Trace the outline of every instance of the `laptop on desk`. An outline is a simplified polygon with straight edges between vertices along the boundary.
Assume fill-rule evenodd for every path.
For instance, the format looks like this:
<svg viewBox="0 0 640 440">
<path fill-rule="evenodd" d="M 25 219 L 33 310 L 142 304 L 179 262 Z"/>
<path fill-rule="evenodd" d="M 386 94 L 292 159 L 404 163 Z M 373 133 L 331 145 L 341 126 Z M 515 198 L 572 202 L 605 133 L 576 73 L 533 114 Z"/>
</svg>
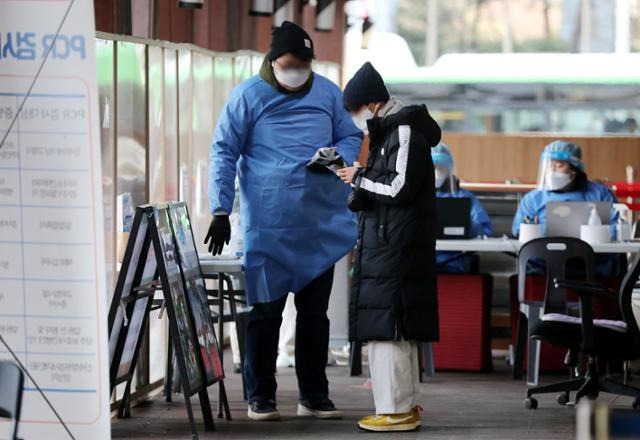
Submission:
<svg viewBox="0 0 640 440">
<path fill-rule="evenodd" d="M 471 198 L 436 198 L 437 227 L 437 239 L 467 239 L 471 238 Z"/>
<path fill-rule="evenodd" d="M 549 202 L 546 206 L 546 236 L 553 237 L 571 237 L 580 238 L 580 226 L 587 224 L 591 211 L 591 206 L 595 206 L 603 225 L 607 225 L 611 223 L 611 218 L 612 202 L 595 202 L 579 201 L 577 202 Z"/>
</svg>

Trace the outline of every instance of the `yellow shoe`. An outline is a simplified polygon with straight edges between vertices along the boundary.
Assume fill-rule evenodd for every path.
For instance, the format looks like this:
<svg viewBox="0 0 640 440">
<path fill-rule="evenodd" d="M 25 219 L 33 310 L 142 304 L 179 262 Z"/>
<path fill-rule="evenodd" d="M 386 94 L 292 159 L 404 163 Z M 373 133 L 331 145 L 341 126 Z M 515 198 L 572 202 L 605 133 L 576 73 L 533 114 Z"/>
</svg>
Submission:
<svg viewBox="0 0 640 440">
<path fill-rule="evenodd" d="M 364 430 L 378 432 L 388 432 L 411 431 L 416 429 L 420 426 L 413 410 L 411 412 L 400 414 L 369 416 L 364 418 L 359 421 L 358 426 Z"/>
<path fill-rule="evenodd" d="M 411 411 L 414 416 L 414 418 L 416 421 L 418 426 L 421 426 L 421 413 L 423 412 L 423 408 L 419 405 L 417 405 L 413 407 Z"/>
</svg>

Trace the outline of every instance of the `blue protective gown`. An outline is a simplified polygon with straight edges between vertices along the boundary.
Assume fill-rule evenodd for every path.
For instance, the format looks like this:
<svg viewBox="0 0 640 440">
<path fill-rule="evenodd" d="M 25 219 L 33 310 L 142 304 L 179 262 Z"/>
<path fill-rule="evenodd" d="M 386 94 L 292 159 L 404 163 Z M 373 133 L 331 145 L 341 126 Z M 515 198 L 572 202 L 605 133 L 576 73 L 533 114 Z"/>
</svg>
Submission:
<svg viewBox="0 0 640 440">
<path fill-rule="evenodd" d="M 455 192 L 443 191 L 445 192 L 437 191 L 437 198 L 469 198 L 471 201 L 471 233 L 472 237 L 485 236 L 489 236 L 493 235 L 493 229 L 488 215 L 482 204 L 472 192 L 463 189 L 459 189 Z M 438 272 L 455 273 L 463 273 L 467 271 L 466 258 L 462 257 L 460 252 L 441 251 L 436 254 L 438 268 Z"/>
<path fill-rule="evenodd" d="M 519 236 L 520 227 L 526 216 L 532 219 L 536 217 L 541 225 L 543 235 L 546 235 L 546 205 L 550 202 L 588 201 L 593 202 L 605 202 L 618 203 L 612 192 L 605 185 L 590 181 L 586 181 L 585 187 L 578 191 L 566 192 L 554 192 L 546 190 L 534 190 L 526 194 L 521 201 L 520 205 L 514 219 L 512 227 L 513 236 Z M 615 274 L 618 270 L 616 257 L 609 255 L 596 255 L 596 275 L 609 276 Z M 611 236 L 614 241 L 616 237 L 616 225 L 618 217 L 617 211 L 612 207 L 611 218 Z"/>
<path fill-rule="evenodd" d="M 357 237 L 356 218 L 346 207 L 350 188 L 335 175 L 310 172 L 305 167 L 318 148 L 334 146 L 345 161 L 350 165 L 358 158 L 362 136 L 343 106 L 341 92 L 334 83 L 315 73 L 313 83 L 307 94 L 297 95 L 281 93 L 257 75 L 242 83 L 233 90 L 219 118 L 210 151 L 209 184 L 210 207 L 212 212 L 223 211 L 230 213 L 233 206 L 236 163 L 240 187 L 240 210 L 244 234 L 245 286 L 249 304 L 275 301 L 290 292 L 297 292 L 328 269 L 353 248 Z"/>
<path fill-rule="evenodd" d="M 512 225 L 512 230 L 514 237 L 519 235 L 520 227 L 526 216 L 532 218 L 537 217 L 542 227 L 543 236 L 546 231 L 546 204 L 550 202 L 586 201 L 595 202 L 606 202 L 617 203 L 616 198 L 606 186 L 591 181 L 587 181 L 584 188 L 580 190 L 571 192 L 555 192 L 544 190 L 534 190 L 526 194 L 522 199 Z M 612 239 L 615 239 L 615 225 L 617 222 L 617 211 L 612 208 L 611 219 L 611 229 Z"/>
</svg>

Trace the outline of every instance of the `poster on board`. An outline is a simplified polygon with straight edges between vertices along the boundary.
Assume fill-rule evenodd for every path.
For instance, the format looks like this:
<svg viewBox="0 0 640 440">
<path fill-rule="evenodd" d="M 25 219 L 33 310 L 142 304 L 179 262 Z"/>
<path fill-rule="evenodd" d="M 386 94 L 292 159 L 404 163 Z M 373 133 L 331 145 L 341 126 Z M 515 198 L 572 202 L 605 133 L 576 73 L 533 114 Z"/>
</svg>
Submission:
<svg viewBox="0 0 640 440">
<path fill-rule="evenodd" d="M 62 0 L 0 0 L 0 182 L 0 333 L 25 366 L 56 409 L 75 438 L 109 439 L 110 433 L 107 329 L 100 151 L 98 133 L 97 90 L 95 66 L 95 34 L 93 2 Z M 19 436 L 23 438 L 70 438 L 31 381 L 25 381 Z M 0 438 L 7 438 L 10 424 L 0 422 Z M 9 359 L 10 355 L 4 346 L 0 345 L 0 359 Z M 42 64 L 37 80 L 33 80 Z"/>
<path fill-rule="evenodd" d="M 202 379 L 197 357 L 198 349 L 195 345 L 196 338 L 191 323 L 186 293 L 183 286 L 176 248 L 170 224 L 167 207 L 155 207 L 155 222 L 161 250 L 158 256 L 162 261 L 160 273 L 163 278 L 163 271 L 167 279 L 162 281 L 168 288 L 172 305 L 168 307 L 169 319 L 174 321 L 176 330 L 180 345 L 176 347 L 176 356 L 180 356 L 185 366 L 189 383 L 187 388 L 191 394 L 207 386 Z"/>
<path fill-rule="evenodd" d="M 197 252 L 187 208 L 185 203 L 175 203 L 168 206 L 169 215 L 176 240 L 177 249 L 180 260 L 183 277 L 193 318 L 206 378 L 209 385 L 225 378 L 220 356 L 218 342 L 215 334 L 214 323 L 211 317 L 206 290 Z"/>
</svg>

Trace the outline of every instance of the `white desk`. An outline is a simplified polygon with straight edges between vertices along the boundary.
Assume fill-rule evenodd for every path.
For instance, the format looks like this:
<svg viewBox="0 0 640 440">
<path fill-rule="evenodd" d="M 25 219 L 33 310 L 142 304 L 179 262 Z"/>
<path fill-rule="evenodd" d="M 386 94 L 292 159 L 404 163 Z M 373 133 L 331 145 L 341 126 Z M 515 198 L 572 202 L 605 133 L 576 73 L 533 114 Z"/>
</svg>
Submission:
<svg viewBox="0 0 640 440">
<path fill-rule="evenodd" d="M 522 245 L 518 240 L 505 238 L 476 238 L 478 239 L 458 240 L 437 240 L 436 246 L 436 250 L 441 251 L 476 252 L 506 252 L 517 253 Z M 604 244 L 592 245 L 595 253 L 636 253 L 640 252 L 640 242 L 625 242 L 621 243 L 616 242 Z"/>
<path fill-rule="evenodd" d="M 506 238 L 475 238 L 477 239 L 457 240 L 437 240 L 436 249 L 438 251 L 475 252 L 488 253 L 507 253 L 505 252 L 517 253 L 522 245 L 518 240 Z M 199 254 L 200 263 L 204 275 L 209 275 L 221 273 L 230 274 L 241 274 L 243 271 L 243 265 L 244 261 L 242 258 L 218 256 L 214 257 L 210 254 Z M 636 253 L 640 252 L 640 242 L 625 242 L 621 243 L 616 242 L 604 244 L 593 245 L 594 253 Z"/>
<path fill-rule="evenodd" d="M 438 251 L 475 252 L 488 253 L 517 253 L 522 245 L 518 240 L 506 238 L 475 238 L 477 239 L 457 240 L 437 240 L 436 249 Z M 221 273 L 230 274 L 241 274 L 243 271 L 243 265 L 244 261 L 242 258 L 218 256 L 214 257 L 210 254 L 199 254 L 200 262 L 204 276 Z M 636 253 L 640 252 L 640 242 L 625 242 L 621 243 L 616 242 L 604 244 L 593 245 L 594 253 Z"/>
<path fill-rule="evenodd" d="M 522 245 L 518 240 L 506 238 L 475 238 L 477 239 L 457 240 L 437 240 L 436 247 L 436 251 L 474 252 L 487 253 L 517 253 Z M 210 254 L 199 254 L 200 262 L 204 276 L 221 273 L 230 274 L 241 274 L 243 271 L 243 265 L 244 261 L 242 258 L 218 256 L 214 257 Z M 640 252 L 640 242 L 625 242 L 621 243 L 615 242 L 614 243 L 600 244 L 592 246 L 595 253 L 636 253 Z"/>
<path fill-rule="evenodd" d="M 205 276 L 209 275 L 222 273 L 229 274 L 241 274 L 243 271 L 243 258 L 217 256 L 215 257 L 210 254 L 199 254 L 200 265 Z"/>
</svg>

